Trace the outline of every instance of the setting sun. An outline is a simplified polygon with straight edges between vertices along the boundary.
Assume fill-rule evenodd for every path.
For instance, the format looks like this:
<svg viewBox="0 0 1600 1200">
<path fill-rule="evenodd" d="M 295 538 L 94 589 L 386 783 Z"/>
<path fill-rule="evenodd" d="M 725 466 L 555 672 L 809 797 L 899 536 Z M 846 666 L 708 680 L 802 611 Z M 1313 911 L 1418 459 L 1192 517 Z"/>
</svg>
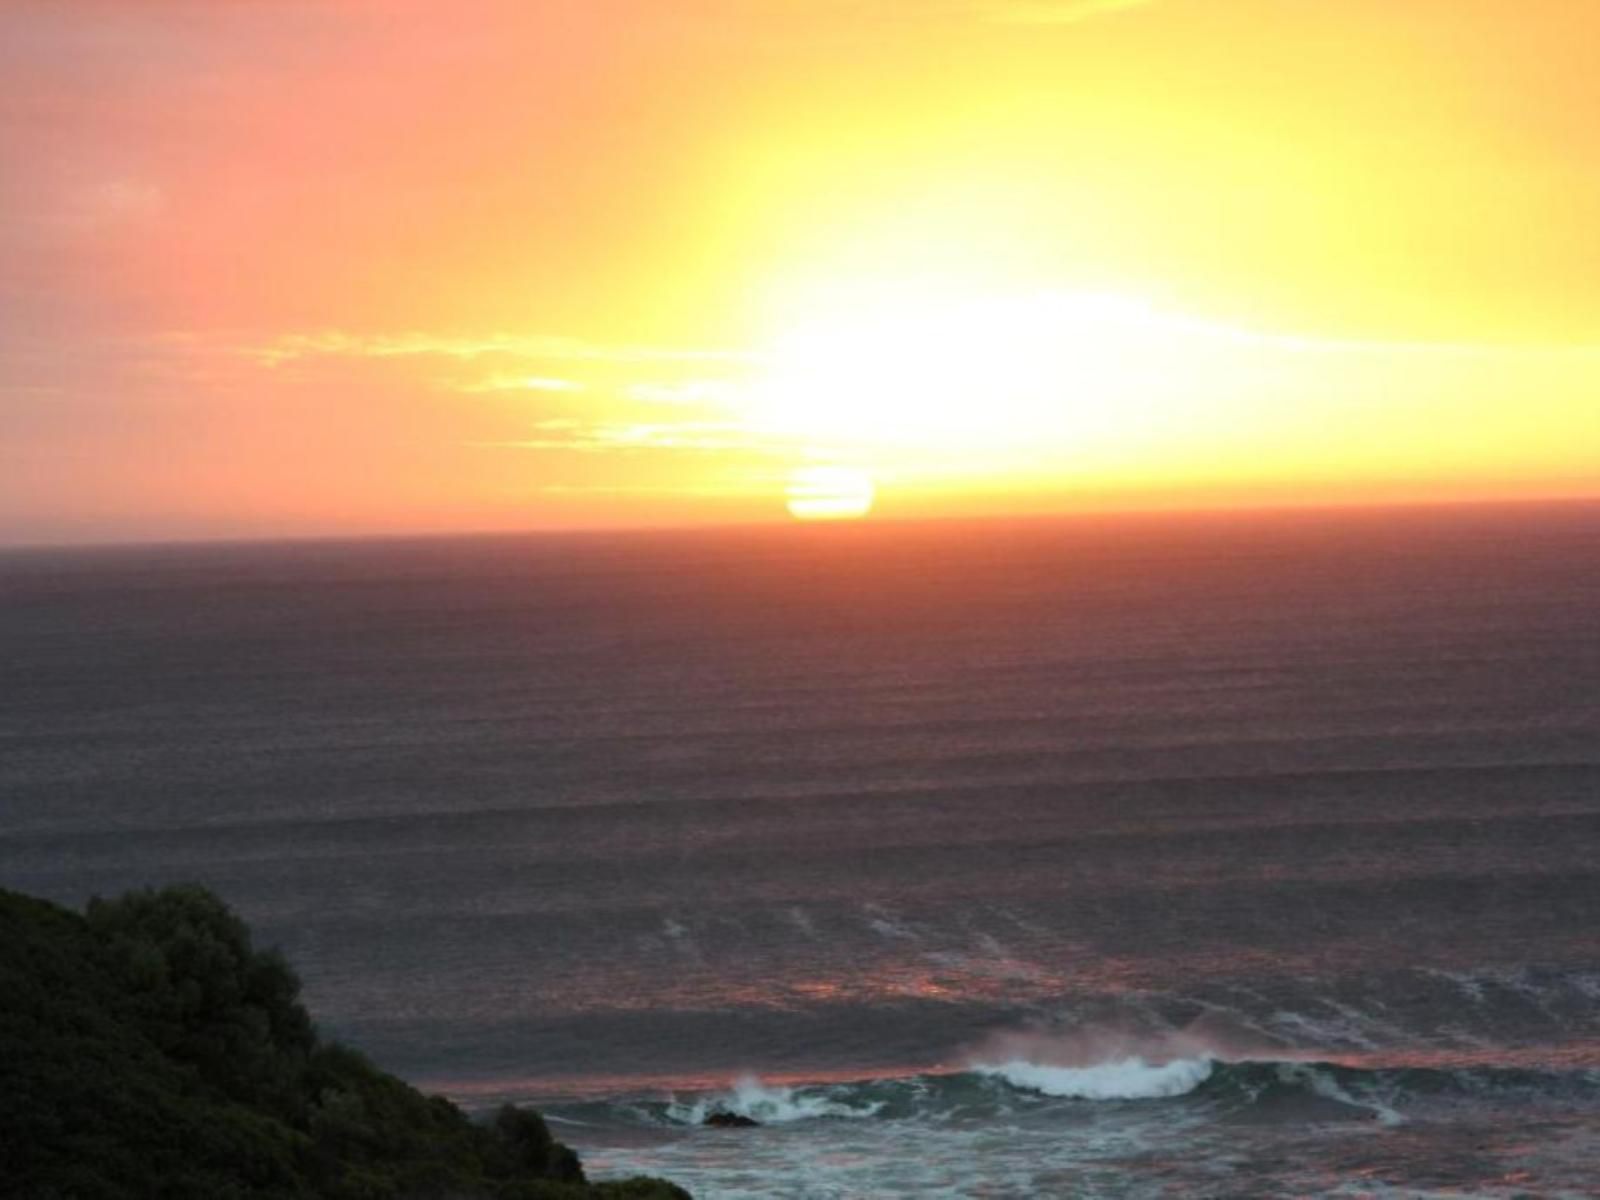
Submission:
<svg viewBox="0 0 1600 1200">
<path fill-rule="evenodd" d="M 766 374 L 752 386 L 752 418 L 805 440 L 839 441 L 895 450 L 1015 447 L 1035 444 L 1041 436 L 1070 436 L 1107 423 L 1109 413 L 1135 388 L 1151 354 L 1168 348 L 1174 335 L 1147 307 L 1125 298 L 1067 293 L 1014 294 L 934 293 L 916 285 L 843 288 L 816 306 L 816 314 L 777 337 Z"/>
<path fill-rule="evenodd" d="M 869 513 L 875 500 L 875 489 L 871 477 L 865 472 L 855 468 L 835 466 L 813 466 L 796 469 L 787 488 L 787 509 L 792 516 L 801 521 L 844 520 L 861 518 Z"/>
</svg>

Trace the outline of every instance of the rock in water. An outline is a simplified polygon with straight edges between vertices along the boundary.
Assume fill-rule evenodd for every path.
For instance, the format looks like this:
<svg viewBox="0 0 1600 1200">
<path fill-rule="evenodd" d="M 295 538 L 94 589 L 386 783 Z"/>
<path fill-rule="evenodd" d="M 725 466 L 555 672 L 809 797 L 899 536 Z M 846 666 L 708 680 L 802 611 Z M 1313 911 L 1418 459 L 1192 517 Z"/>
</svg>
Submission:
<svg viewBox="0 0 1600 1200">
<path fill-rule="evenodd" d="M 756 1127 L 761 1124 L 751 1117 L 719 1110 L 710 1113 L 702 1120 L 705 1126 L 724 1128 L 739 1128 Z"/>
</svg>

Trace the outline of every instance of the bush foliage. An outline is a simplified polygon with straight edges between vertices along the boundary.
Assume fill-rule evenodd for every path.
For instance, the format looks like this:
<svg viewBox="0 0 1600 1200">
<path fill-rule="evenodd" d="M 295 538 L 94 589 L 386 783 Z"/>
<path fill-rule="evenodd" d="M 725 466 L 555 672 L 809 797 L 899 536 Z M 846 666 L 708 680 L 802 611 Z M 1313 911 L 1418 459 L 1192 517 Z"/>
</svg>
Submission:
<svg viewBox="0 0 1600 1200">
<path fill-rule="evenodd" d="M 427 1097 L 346 1047 L 319 1039 L 299 998 L 299 981 L 277 952 L 255 950 L 247 926 L 211 892 L 184 885 L 91 902 L 86 915 L 0 889 L 0 1195 L 42 1200 L 560 1200 L 687 1200 L 687 1192 L 654 1178 L 588 1183 L 575 1153 L 554 1139 L 538 1113 L 507 1105 L 488 1122 L 476 1122 L 442 1097 Z"/>
</svg>

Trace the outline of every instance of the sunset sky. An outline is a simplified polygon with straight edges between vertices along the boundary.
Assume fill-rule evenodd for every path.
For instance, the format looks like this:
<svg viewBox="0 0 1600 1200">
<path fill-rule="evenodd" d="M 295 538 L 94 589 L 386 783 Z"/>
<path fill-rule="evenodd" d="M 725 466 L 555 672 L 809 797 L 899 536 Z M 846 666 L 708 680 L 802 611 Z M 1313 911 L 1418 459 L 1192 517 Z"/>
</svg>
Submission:
<svg viewBox="0 0 1600 1200">
<path fill-rule="evenodd" d="M 0 10 L 0 542 L 778 521 L 818 501 L 890 515 L 1600 495 L 1600 4 L 1574 0 L 9 0 Z"/>
</svg>

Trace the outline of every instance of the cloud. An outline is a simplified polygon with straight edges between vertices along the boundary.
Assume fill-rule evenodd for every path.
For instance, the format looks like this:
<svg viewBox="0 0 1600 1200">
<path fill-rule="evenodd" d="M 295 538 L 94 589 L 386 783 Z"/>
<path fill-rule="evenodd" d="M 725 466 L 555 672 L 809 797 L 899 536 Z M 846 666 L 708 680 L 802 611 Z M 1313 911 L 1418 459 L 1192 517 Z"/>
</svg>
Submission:
<svg viewBox="0 0 1600 1200">
<path fill-rule="evenodd" d="M 472 441 L 465 444 L 487 449 L 578 453 L 603 456 L 626 455 L 726 457 L 746 463 L 753 460 L 786 463 L 806 448 L 805 439 L 797 439 L 793 433 L 750 418 L 735 402 L 740 390 L 735 386 L 719 387 L 706 382 L 721 402 L 698 405 L 631 394 L 638 389 L 627 387 L 611 391 L 609 402 L 587 402 L 554 415 L 524 414 L 523 433 L 507 437 Z M 697 391 L 699 386 L 691 384 L 688 391 Z"/>
<path fill-rule="evenodd" d="M 729 498 L 748 498 L 751 488 L 749 482 L 742 479 L 734 483 L 718 485 L 696 485 L 677 483 L 670 485 L 632 485 L 610 484 L 596 485 L 548 484 L 537 489 L 541 494 L 550 496 L 601 497 L 658 497 L 680 499 L 684 497 Z M 761 482 L 771 482 L 767 476 L 761 476 Z"/>
<path fill-rule="evenodd" d="M 737 421 L 681 420 L 662 422 L 585 420 L 573 417 L 559 417 L 542 420 L 535 425 L 533 436 L 502 441 L 470 443 L 477 446 L 506 449 L 608 453 L 647 451 L 667 451 L 698 454 L 720 454 L 781 453 L 791 448 L 785 440 L 759 437 Z"/>
<path fill-rule="evenodd" d="M 970 0 L 969 10 L 983 19 L 997 24 L 1020 25 L 1060 25 L 1073 24 L 1155 4 L 1156 0 Z"/>
<path fill-rule="evenodd" d="M 430 390 L 480 397 L 493 405 L 468 410 L 491 414 L 486 420 L 515 422 L 509 436 L 467 437 L 458 444 L 470 447 L 599 455 L 780 456 L 792 453 L 792 439 L 754 426 L 738 414 L 750 372 L 762 361 L 757 354 L 729 350 L 594 342 L 568 337 L 500 332 L 476 335 L 443 335 L 418 331 L 373 333 L 328 330 L 292 333 L 252 341 L 236 337 L 228 343 L 228 354 L 248 367 L 279 376 L 280 386 L 367 378 L 375 372 L 386 387 L 411 378 Z"/>
<path fill-rule="evenodd" d="M 791 16 L 802 21 L 815 19 L 820 8 L 834 17 L 847 13 L 855 21 L 884 26 L 972 20 L 999 25 L 1064 25 L 1077 23 L 1155 4 L 1158 0 L 766 0 L 768 11 Z"/>
<path fill-rule="evenodd" d="M 587 384 L 569 379 L 545 376 L 506 374 L 495 374 L 486 379 L 460 384 L 455 390 L 470 394 L 513 392 L 575 393 L 585 391 Z"/>
<path fill-rule="evenodd" d="M 729 380 L 693 378 L 674 383 L 646 382 L 634 383 L 623 389 L 625 397 L 633 401 L 645 404 L 695 408 L 724 407 L 737 402 L 741 392 L 739 384 Z"/>
<path fill-rule="evenodd" d="M 95 229 L 107 226 L 151 220 L 162 215 L 167 206 L 167 197 L 161 187 L 149 181 L 135 178 L 116 178 L 72 190 L 66 198 L 56 219 L 56 223 L 75 229 Z"/>
<path fill-rule="evenodd" d="M 415 332 L 360 334 L 329 329 L 321 332 L 284 334 L 267 342 L 243 347 L 241 353 L 267 366 L 318 358 L 373 359 L 423 357 L 470 360 L 492 356 L 506 356 L 530 360 L 615 363 L 710 362 L 736 363 L 748 360 L 748 355 L 725 350 L 601 344 L 568 337 L 499 333 L 464 337 Z"/>
</svg>

